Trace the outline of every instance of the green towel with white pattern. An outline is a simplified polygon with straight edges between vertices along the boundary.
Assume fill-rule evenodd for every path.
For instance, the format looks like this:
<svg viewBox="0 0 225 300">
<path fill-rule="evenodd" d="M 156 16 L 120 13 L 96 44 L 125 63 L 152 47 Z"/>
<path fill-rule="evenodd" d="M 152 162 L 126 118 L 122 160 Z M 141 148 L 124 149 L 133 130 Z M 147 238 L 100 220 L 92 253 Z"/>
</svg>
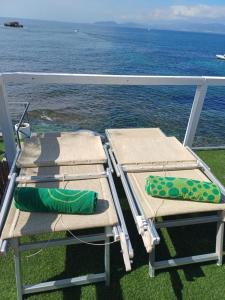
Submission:
<svg viewBox="0 0 225 300">
<path fill-rule="evenodd" d="M 46 212 L 70 214 L 92 214 L 96 211 L 97 197 L 97 193 L 93 191 L 85 190 L 71 190 L 55 188 L 44 188 L 22 187 L 16 187 L 14 194 L 15 207 L 23 211 L 32 212 Z"/>
<path fill-rule="evenodd" d="M 150 176 L 146 178 L 146 192 L 153 197 L 183 200 L 187 200 L 203 202 L 214 203 L 220 203 L 222 200 L 221 192 L 217 185 L 211 182 L 207 182 L 185 178 L 173 177 Z"/>
</svg>

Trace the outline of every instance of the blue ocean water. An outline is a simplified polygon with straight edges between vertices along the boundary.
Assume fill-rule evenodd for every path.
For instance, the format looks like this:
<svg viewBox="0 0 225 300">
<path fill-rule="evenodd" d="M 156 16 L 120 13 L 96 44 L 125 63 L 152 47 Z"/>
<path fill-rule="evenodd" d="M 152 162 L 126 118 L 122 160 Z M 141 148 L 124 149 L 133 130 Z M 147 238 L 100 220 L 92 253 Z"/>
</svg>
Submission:
<svg viewBox="0 0 225 300">
<path fill-rule="evenodd" d="M 198 75 L 225 76 L 225 61 L 216 60 L 215 55 L 225 53 L 225 35 L 214 34 L 151 30 L 134 28 L 106 27 L 94 25 L 21 20 L 25 28 L 19 29 L 0 27 L 0 72 L 19 71 L 108 74 L 167 75 Z M 101 132 L 106 128 L 117 127 L 160 127 L 169 135 L 175 135 L 181 140 L 183 139 L 195 91 L 195 87 L 139 87 L 60 85 L 22 85 L 8 87 L 9 101 L 30 101 L 30 117 L 33 130 L 38 131 L 42 130 L 47 131 L 72 130 L 85 128 Z M 200 121 L 195 144 L 202 145 L 208 144 L 213 145 L 225 144 L 225 87 L 209 88 Z M 15 104 L 11 106 L 14 123 L 21 107 Z"/>
</svg>

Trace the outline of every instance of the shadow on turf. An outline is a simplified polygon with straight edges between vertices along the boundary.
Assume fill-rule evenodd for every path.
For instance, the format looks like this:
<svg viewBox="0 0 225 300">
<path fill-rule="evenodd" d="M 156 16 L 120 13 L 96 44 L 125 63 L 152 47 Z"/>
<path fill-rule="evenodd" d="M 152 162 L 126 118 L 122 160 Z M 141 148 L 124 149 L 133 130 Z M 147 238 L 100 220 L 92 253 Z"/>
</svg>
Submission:
<svg viewBox="0 0 225 300">
<path fill-rule="evenodd" d="M 209 253 L 214 251 L 215 244 L 215 240 L 216 224 L 210 223 L 212 224 L 203 224 L 199 225 L 185 226 L 174 228 L 170 228 L 166 229 L 169 237 L 171 240 L 176 253 L 176 257 L 182 257 L 194 255 L 199 255 L 205 253 Z M 178 270 L 182 270 L 184 274 L 187 281 L 193 281 L 197 278 L 206 276 L 202 270 L 202 266 L 206 264 L 213 264 L 216 262 L 206 262 L 199 264 L 193 264 L 165 270 L 161 270 L 156 273 L 159 274 L 166 271 L 170 274 L 171 282 L 172 286 L 177 299 L 183 299 L 182 294 L 183 286 L 182 281 L 179 275 Z M 170 256 L 169 250 L 166 244 L 164 239 L 162 237 L 160 244 L 159 259 L 168 259 Z"/>
<path fill-rule="evenodd" d="M 176 228 L 171 228 L 167 229 L 168 235 L 172 242 L 176 253 L 176 257 L 181 257 L 200 254 L 214 251 L 215 243 L 215 224 L 206 224 L 202 225 L 185 226 Z M 82 245 L 67 246 L 64 272 L 54 277 L 48 279 L 49 281 L 83 275 L 89 273 L 96 273 L 103 272 L 104 268 L 103 259 L 104 261 L 104 247 L 98 247 Z M 106 287 L 104 283 L 97 283 L 93 285 L 95 290 L 95 295 L 91 294 L 88 298 L 105 299 L 123 299 L 123 294 L 121 289 L 120 282 L 125 274 L 124 266 L 119 244 L 113 244 L 111 247 L 111 282 L 110 287 Z M 176 299 L 183 299 L 183 284 L 179 274 L 178 270 L 182 270 L 187 281 L 192 281 L 199 277 L 205 276 L 200 264 L 184 266 L 178 268 L 166 269 L 156 271 L 156 276 L 160 276 L 161 273 L 169 272 L 171 283 Z M 147 255 L 141 239 L 138 233 L 131 214 L 129 210 L 125 208 L 124 215 L 130 236 L 135 255 L 132 269 L 136 270 L 143 266 L 148 266 L 148 255 Z M 82 286 L 67 288 L 62 290 L 63 296 L 63 300 L 67 300 L 80 299 Z M 161 240 L 159 245 L 156 250 L 157 255 L 156 259 L 162 260 L 170 257 L 170 250 L 165 240 L 161 234 Z M 118 190 L 121 198 L 125 198 L 120 186 Z M 154 278 L 148 278 L 149 281 L 154 281 Z M 142 279 L 137 277 L 137 281 Z M 124 207 L 128 207 L 125 203 Z"/>
</svg>

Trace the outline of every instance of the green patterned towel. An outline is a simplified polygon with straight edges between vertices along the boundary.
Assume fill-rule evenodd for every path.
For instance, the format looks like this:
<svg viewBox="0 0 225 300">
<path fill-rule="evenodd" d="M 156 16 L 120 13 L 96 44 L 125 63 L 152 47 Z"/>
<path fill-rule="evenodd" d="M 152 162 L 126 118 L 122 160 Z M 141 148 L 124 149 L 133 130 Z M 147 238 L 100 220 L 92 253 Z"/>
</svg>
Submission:
<svg viewBox="0 0 225 300">
<path fill-rule="evenodd" d="M 155 176 L 150 176 L 146 178 L 146 192 L 153 197 L 166 198 L 197 201 L 201 202 L 218 203 L 222 202 L 221 192 L 217 185 L 210 182 L 199 181 L 186 178 L 167 177 Z"/>
<path fill-rule="evenodd" d="M 16 187 L 14 195 L 15 207 L 23 211 L 36 212 L 52 212 L 70 214 L 92 214 L 96 211 L 97 197 L 97 193 L 93 191 L 83 190 L 70 190 L 54 188 L 43 188 L 21 187 Z"/>
</svg>

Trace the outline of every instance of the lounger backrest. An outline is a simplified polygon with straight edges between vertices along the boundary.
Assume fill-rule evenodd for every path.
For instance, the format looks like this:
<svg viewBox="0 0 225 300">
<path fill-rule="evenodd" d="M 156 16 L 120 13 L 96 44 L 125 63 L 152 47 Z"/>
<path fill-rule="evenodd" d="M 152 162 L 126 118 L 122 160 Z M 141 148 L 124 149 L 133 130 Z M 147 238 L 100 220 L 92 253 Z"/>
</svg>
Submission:
<svg viewBox="0 0 225 300">
<path fill-rule="evenodd" d="M 61 165 L 92 164 L 105 163 L 107 159 L 104 151 L 100 137 L 89 133 L 77 132 L 71 133 L 52 133 L 36 135 L 25 141 L 22 147 L 22 151 L 20 156 L 17 162 L 17 167 L 32 167 Z"/>
<path fill-rule="evenodd" d="M 124 165 L 132 165 L 139 164 L 152 165 L 182 163 L 196 163 L 196 158 L 174 137 L 167 137 L 160 134 L 156 135 L 156 131 L 151 135 L 142 134 L 142 131 L 139 132 L 139 136 L 128 136 L 124 134 L 119 135 L 118 133 L 114 134 L 113 130 L 110 130 L 108 135 L 109 141 L 111 145 L 117 160 L 119 164 Z"/>
</svg>

